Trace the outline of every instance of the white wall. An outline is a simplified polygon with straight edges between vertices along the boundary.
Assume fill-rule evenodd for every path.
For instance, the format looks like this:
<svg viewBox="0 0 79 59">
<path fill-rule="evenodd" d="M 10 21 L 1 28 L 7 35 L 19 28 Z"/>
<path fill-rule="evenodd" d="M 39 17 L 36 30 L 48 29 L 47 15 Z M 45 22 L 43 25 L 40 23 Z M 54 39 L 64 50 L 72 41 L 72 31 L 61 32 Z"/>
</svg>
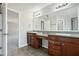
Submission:
<svg viewBox="0 0 79 59">
<path fill-rule="evenodd" d="M 32 11 L 27 10 L 29 11 L 23 9 L 22 11 L 21 9 L 20 16 L 20 36 L 19 47 L 22 47 L 27 45 L 27 32 L 32 30 Z"/>
</svg>

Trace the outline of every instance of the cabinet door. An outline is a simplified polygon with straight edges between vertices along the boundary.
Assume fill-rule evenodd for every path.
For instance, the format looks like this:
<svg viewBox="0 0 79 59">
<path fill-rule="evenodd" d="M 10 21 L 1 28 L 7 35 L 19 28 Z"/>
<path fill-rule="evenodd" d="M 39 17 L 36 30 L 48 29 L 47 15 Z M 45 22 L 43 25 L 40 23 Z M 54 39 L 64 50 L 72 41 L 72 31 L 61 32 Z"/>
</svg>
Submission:
<svg viewBox="0 0 79 59">
<path fill-rule="evenodd" d="M 31 36 L 28 32 L 27 34 L 27 44 L 30 45 L 31 45 Z"/>
<path fill-rule="evenodd" d="M 64 43 L 63 46 L 63 55 L 66 56 L 79 56 L 79 45 L 78 44 L 70 43 Z"/>
<path fill-rule="evenodd" d="M 33 37 L 32 36 L 31 42 L 31 46 L 34 48 L 40 48 L 42 45 L 42 39 L 41 38 Z"/>
<path fill-rule="evenodd" d="M 31 41 L 33 36 L 37 34 L 33 33 L 27 33 L 27 43 L 30 47 L 31 45 Z"/>
</svg>

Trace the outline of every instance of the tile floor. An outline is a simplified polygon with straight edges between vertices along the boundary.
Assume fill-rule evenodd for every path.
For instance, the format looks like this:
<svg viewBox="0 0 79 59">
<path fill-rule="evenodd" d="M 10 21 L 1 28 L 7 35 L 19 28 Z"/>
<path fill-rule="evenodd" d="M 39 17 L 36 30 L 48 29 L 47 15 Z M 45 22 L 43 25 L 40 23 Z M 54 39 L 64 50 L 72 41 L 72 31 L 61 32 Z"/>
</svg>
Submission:
<svg viewBox="0 0 79 59">
<path fill-rule="evenodd" d="M 25 47 L 16 49 L 12 51 L 10 51 L 10 54 L 8 51 L 8 56 L 48 56 L 48 50 L 46 48 L 42 48 L 36 49 L 29 46 L 27 46 Z"/>
</svg>

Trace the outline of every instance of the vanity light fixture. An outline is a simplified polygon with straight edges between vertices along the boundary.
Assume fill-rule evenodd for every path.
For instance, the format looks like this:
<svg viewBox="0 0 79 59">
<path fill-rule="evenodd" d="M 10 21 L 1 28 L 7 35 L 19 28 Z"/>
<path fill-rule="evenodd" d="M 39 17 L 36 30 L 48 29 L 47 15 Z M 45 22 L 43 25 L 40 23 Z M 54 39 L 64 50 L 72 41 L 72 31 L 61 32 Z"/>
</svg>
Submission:
<svg viewBox="0 0 79 59">
<path fill-rule="evenodd" d="M 69 4 L 67 3 L 63 3 L 63 4 L 56 7 L 56 9 L 62 8 L 63 7 Z"/>
</svg>

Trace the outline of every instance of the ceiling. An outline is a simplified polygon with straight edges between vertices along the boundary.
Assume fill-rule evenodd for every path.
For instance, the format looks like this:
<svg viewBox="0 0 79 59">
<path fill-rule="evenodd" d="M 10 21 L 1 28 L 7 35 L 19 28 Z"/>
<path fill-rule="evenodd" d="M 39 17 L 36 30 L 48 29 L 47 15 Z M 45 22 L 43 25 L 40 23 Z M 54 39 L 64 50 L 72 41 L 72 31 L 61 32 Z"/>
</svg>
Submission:
<svg viewBox="0 0 79 59">
<path fill-rule="evenodd" d="M 51 3 L 9 3 L 7 4 L 9 8 L 15 9 L 18 8 L 16 9 L 23 8 L 21 9 L 25 8 L 29 10 L 30 10 L 36 11 L 48 5 L 53 4 Z"/>
</svg>

